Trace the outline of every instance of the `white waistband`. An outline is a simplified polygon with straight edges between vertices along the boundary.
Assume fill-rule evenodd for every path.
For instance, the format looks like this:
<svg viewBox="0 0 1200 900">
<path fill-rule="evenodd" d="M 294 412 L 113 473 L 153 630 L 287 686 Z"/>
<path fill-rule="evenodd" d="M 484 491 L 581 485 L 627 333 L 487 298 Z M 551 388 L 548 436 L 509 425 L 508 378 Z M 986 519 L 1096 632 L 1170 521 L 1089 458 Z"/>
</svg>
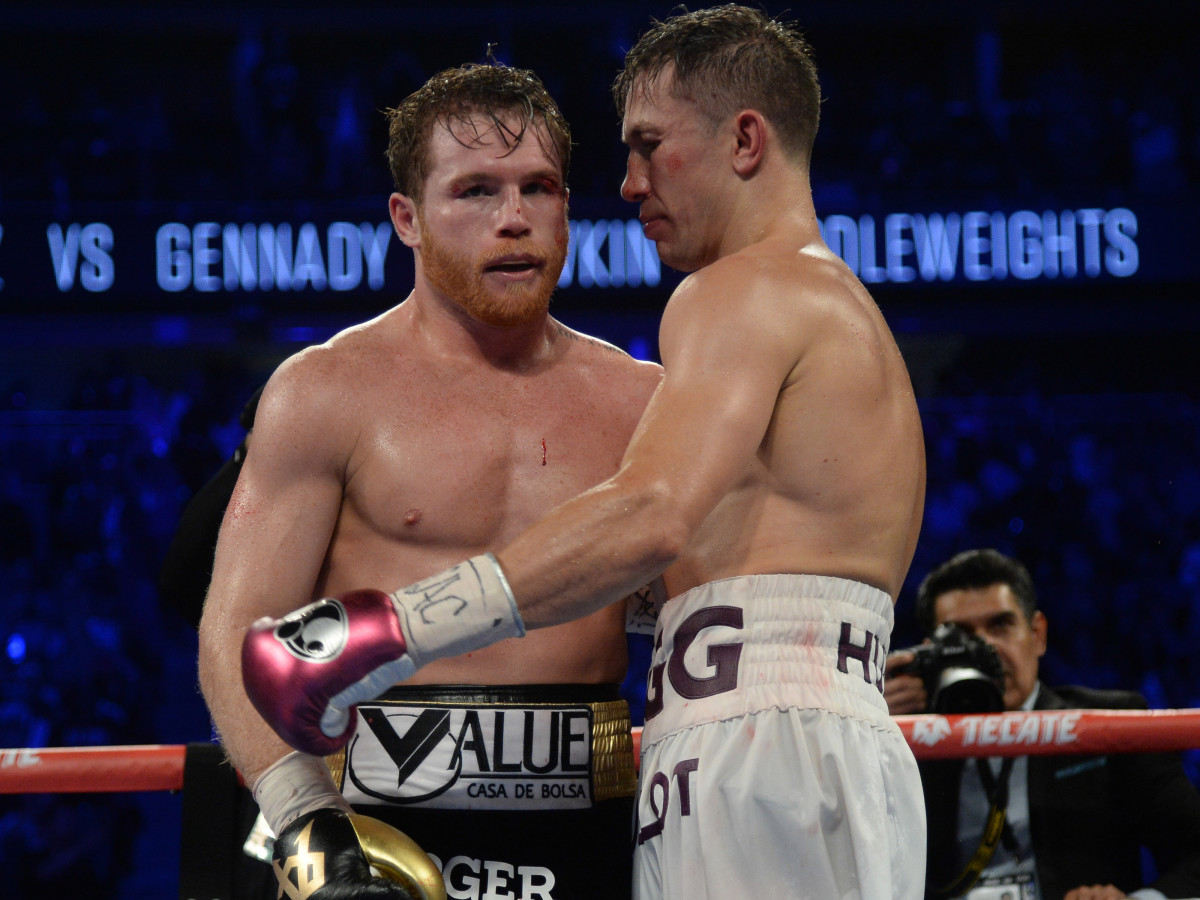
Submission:
<svg viewBox="0 0 1200 900">
<path fill-rule="evenodd" d="M 683 728 L 771 709 L 820 708 L 894 729 L 882 695 L 883 668 L 893 624 L 893 602 L 885 592 L 861 583 L 835 577 L 794 574 L 740 576 L 702 585 L 666 602 L 660 614 L 648 682 L 644 746 Z"/>
</svg>

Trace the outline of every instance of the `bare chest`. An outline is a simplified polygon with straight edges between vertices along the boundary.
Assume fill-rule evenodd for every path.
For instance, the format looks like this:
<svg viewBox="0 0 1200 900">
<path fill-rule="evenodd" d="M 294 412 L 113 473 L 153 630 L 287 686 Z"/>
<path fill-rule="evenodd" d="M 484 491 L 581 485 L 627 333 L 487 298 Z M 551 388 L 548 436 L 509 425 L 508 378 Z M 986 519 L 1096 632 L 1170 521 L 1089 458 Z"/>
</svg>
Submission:
<svg viewBox="0 0 1200 900">
<path fill-rule="evenodd" d="M 436 381 L 433 389 L 401 390 L 364 420 L 349 466 L 342 524 L 386 541 L 467 549 L 488 546 L 509 539 L 558 504 L 615 473 L 632 429 L 612 407 L 575 386 L 534 380 L 516 384 L 485 385 L 451 380 Z"/>
</svg>

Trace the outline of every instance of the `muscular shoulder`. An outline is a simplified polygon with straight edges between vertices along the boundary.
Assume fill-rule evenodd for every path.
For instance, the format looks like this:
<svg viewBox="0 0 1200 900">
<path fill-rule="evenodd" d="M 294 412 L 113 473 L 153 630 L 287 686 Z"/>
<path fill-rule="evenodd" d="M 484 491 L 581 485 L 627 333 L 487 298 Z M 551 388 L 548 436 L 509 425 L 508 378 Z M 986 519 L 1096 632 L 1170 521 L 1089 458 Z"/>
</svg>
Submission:
<svg viewBox="0 0 1200 900">
<path fill-rule="evenodd" d="M 604 340 L 567 327 L 559 322 L 553 321 L 557 336 L 568 348 L 563 357 L 572 370 L 593 384 L 595 388 L 616 397 L 622 397 L 634 405 L 643 406 L 662 378 L 662 367 L 655 363 L 636 359 L 623 350 Z"/>
<path fill-rule="evenodd" d="M 375 393 L 371 382 L 381 365 L 380 336 L 371 328 L 357 326 L 340 333 L 324 343 L 306 348 L 283 361 L 271 376 L 263 392 L 256 416 L 253 441 L 257 447 L 271 441 L 277 453 L 302 452 L 311 457 L 323 456 L 345 460 L 357 436 L 357 423 L 363 419 L 364 407 Z"/>
<path fill-rule="evenodd" d="M 868 296 L 848 268 L 822 244 L 805 247 L 755 246 L 720 259 L 688 276 L 675 291 L 668 306 L 668 312 L 690 319 L 698 313 L 707 317 L 757 320 L 773 329 L 789 323 L 800 323 L 809 328 L 831 312 L 844 311 L 847 305 L 858 306 Z"/>
<path fill-rule="evenodd" d="M 361 338 L 343 333 L 322 344 L 308 347 L 284 360 L 274 372 L 267 384 L 260 402 L 259 417 L 282 412 L 289 416 L 324 415 L 335 413 L 340 403 L 351 390 L 361 357 L 354 352 L 355 346 L 363 343 Z"/>
<path fill-rule="evenodd" d="M 781 355 L 781 361 L 788 365 L 831 336 L 840 336 L 848 319 L 870 314 L 863 303 L 873 306 L 864 289 L 856 296 L 854 277 L 834 255 L 791 246 L 757 246 L 722 258 L 688 276 L 674 292 L 663 315 L 662 333 L 665 354 L 678 345 L 695 345 L 715 341 L 732 353 L 766 353 L 775 348 Z"/>
</svg>

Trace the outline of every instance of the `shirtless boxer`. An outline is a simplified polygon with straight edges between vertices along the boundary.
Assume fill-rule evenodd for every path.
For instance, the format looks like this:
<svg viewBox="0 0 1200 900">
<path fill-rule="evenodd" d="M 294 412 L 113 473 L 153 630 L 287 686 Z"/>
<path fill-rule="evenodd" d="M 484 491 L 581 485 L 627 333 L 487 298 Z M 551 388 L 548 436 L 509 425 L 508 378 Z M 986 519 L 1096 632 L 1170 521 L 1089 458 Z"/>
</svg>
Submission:
<svg viewBox="0 0 1200 900">
<path fill-rule="evenodd" d="M 665 374 L 614 477 L 557 509 L 497 553 L 478 557 L 397 593 L 363 592 L 352 597 L 340 666 L 294 665 L 281 651 L 276 633 L 321 609 L 298 610 L 286 623 L 260 622 L 246 638 L 248 688 L 275 726 L 301 744 L 346 740 L 344 709 L 439 656 L 563 622 L 603 607 L 664 571 L 669 598 L 661 610 L 649 681 L 638 806 L 634 896 L 646 898 L 788 897 L 921 898 L 924 889 L 925 819 L 916 762 L 883 702 L 881 686 L 896 597 L 910 565 L 921 523 L 925 478 L 922 430 L 909 375 L 886 323 L 864 287 L 822 241 L 809 186 L 809 159 L 818 121 L 819 89 L 808 47 L 795 32 L 750 9 L 728 5 L 659 22 L 631 49 L 615 89 L 629 155 L 622 196 L 641 205 L 641 221 L 665 263 L 690 273 L 665 308 L 659 339 Z M 360 581 L 379 584 L 365 568 Z"/>
<path fill-rule="evenodd" d="M 468 556 L 503 546 L 552 508 L 613 474 L 662 371 L 548 317 L 548 304 L 566 255 L 569 130 L 558 109 L 534 74 L 501 66 L 473 66 L 441 73 L 390 113 L 389 161 L 396 187 L 389 206 L 396 233 L 415 254 L 415 287 L 401 304 L 285 361 L 268 382 L 257 411 L 253 442 L 223 524 L 200 632 L 200 681 L 221 739 L 277 835 L 276 869 L 287 897 L 306 896 L 316 885 L 295 864 L 301 850 L 325 852 L 328 884 L 313 897 L 402 896 L 376 878 L 330 876 L 331 853 L 359 857 L 339 812 L 359 808 L 410 833 L 443 867 L 449 890 L 540 898 L 629 896 L 630 826 L 636 781 L 627 708 L 616 691 L 628 668 L 623 604 L 596 604 L 583 618 L 466 655 L 433 661 L 399 690 L 359 710 L 358 738 L 329 770 L 320 756 L 293 754 L 250 705 L 241 681 L 241 641 L 249 623 L 364 583 L 408 583 Z M 288 635 L 293 651 L 320 657 L 332 622 L 318 619 Z"/>
</svg>

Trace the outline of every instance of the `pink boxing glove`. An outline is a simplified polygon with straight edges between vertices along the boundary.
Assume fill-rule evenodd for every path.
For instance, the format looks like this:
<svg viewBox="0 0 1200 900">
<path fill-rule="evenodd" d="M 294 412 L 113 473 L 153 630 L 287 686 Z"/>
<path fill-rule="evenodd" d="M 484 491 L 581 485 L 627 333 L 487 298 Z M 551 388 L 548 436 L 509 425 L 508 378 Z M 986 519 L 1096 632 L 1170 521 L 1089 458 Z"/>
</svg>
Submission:
<svg viewBox="0 0 1200 900">
<path fill-rule="evenodd" d="M 457 655 L 512 637 L 524 636 L 525 630 L 509 586 L 493 555 L 485 553 L 391 595 L 377 590 L 360 590 L 316 601 L 278 620 L 264 617 L 251 624 L 242 646 L 242 674 L 246 693 L 257 711 L 288 744 L 302 752 L 323 756 L 341 749 L 354 734 L 354 705 L 376 698 L 432 660 Z"/>
<path fill-rule="evenodd" d="M 344 689 L 379 671 L 388 681 L 379 693 L 416 671 L 416 666 L 406 654 L 406 642 L 392 598 L 380 590 L 361 590 L 317 601 L 278 620 L 263 617 L 251 625 L 242 645 L 243 682 L 253 706 L 288 744 L 306 753 L 325 756 L 347 744 L 355 729 L 349 710 L 330 703 Z"/>
</svg>

